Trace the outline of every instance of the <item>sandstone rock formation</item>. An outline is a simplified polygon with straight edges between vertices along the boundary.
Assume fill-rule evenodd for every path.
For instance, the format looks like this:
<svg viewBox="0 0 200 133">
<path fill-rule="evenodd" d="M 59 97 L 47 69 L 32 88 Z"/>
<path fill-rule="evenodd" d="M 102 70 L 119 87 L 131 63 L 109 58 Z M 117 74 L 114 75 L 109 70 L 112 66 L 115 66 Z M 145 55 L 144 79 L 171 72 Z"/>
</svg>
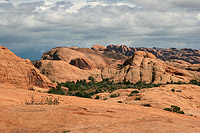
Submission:
<svg viewBox="0 0 200 133">
<path fill-rule="evenodd" d="M 173 48 L 167 49 L 157 48 L 153 47 L 155 48 L 136 47 L 137 48 L 132 47 L 128 47 L 125 45 L 110 45 L 103 51 L 112 51 L 116 53 L 121 53 L 123 55 L 130 56 L 134 54 L 134 52 L 139 51 L 144 51 L 149 52 L 153 54 L 158 58 L 164 61 L 168 61 L 174 59 L 181 60 L 194 64 L 199 64 L 200 62 L 200 50 L 187 48 L 181 49 Z"/>
<path fill-rule="evenodd" d="M 0 47 L 0 84 L 3 85 L 10 85 L 14 86 L 18 88 L 24 88 L 29 89 L 27 88 L 37 86 L 43 88 L 48 88 L 55 85 L 49 80 L 49 79 L 41 74 L 39 70 L 34 67 L 31 63 L 30 60 L 25 59 L 27 60 L 22 59 L 11 52 L 8 48 L 1 46 Z"/>
<path fill-rule="evenodd" d="M 81 69 L 86 70 L 92 70 L 96 68 L 96 65 L 93 63 L 85 59 L 81 58 L 75 58 L 77 59 L 72 59 L 70 63 L 69 64 L 73 65 Z"/>
<path fill-rule="evenodd" d="M 91 49 L 97 52 L 99 51 L 103 51 L 106 50 L 106 47 L 101 45 L 96 44 L 92 46 Z"/>
<path fill-rule="evenodd" d="M 113 59 L 107 57 L 100 53 L 94 51 L 88 48 L 75 48 L 63 47 L 59 47 L 51 50 L 43 54 L 43 55 L 40 61 L 36 63 L 36 67 L 40 69 L 40 71 L 52 81 L 64 82 L 69 81 L 75 81 L 83 79 L 87 80 L 89 76 L 93 76 L 97 81 L 101 80 L 100 73 L 101 73 L 101 69 L 111 64 Z"/>
<path fill-rule="evenodd" d="M 63 82 L 70 81 L 75 81 L 85 79 L 87 80 L 89 76 L 91 76 L 95 77 L 96 80 L 101 80 L 100 76 L 100 72 L 102 72 L 98 69 L 88 70 L 84 70 L 77 67 L 73 65 L 71 65 L 65 61 L 61 60 L 60 61 L 56 60 L 42 60 L 38 62 L 40 66 L 39 68 L 42 74 L 43 74 L 48 77 L 51 81 Z"/>
<path fill-rule="evenodd" d="M 174 67 L 166 64 L 164 61 L 158 59 L 151 53 L 146 52 L 142 51 L 136 51 L 133 56 L 125 61 L 124 64 L 116 66 L 116 64 L 110 65 L 110 66 L 103 69 L 101 75 L 104 79 L 108 78 L 115 81 L 116 82 L 122 81 L 124 79 L 128 80 L 131 82 L 135 83 L 140 81 L 148 83 L 156 83 L 179 82 L 179 81 L 184 82 L 188 82 L 193 79 L 200 80 L 200 73 L 196 71 L 191 71 Z"/>
</svg>

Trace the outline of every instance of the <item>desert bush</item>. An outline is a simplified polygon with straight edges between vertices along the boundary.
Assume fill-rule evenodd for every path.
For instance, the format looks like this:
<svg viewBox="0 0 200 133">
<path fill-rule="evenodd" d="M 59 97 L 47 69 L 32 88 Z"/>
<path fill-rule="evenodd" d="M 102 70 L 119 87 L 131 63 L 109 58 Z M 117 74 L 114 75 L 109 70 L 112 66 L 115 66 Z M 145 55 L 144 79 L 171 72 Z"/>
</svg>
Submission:
<svg viewBox="0 0 200 133">
<path fill-rule="evenodd" d="M 121 101 L 116 101 L 119 103 L 124 103 Z"/>
<path fill-rule="evenodd" d="M 176 92 L 182 92 L 182 90 L 176 90 Z"/>
<path fill-rule="evenodd" d="M 41 98 L 39 100 L 34 97 L 34 95 L 31 95 L 31 96 L 30 100 L 26 100 L 25 103 L 25 105 L 57 105 L 61 102 L 59 102 L 59 98 L 52 98 L 45 96 L 43 97 L 42 95 Z"/>
<path fill-rule="evenodd" d="M 153 107 L 149 104 L 142 104 L 142 106 L 151 107 Z"/>
<path fill-rule="evenodd" d="M 136 102 L 137 100 L 141 100 L 141 97 L 135 97 Z"/>
<path fill-rule="evenodd" d="M 100 96 L 97 95 L 94 99 L 100 99 Z"/>
<path fill-rule="evenodd" d="M 111 94 L 110 97 L 111 98 L 119 97 L 120 95 L 121 94 L 116 95 L 118 94 Z"/>
<path fill-rule="evenodd" d="M 171 111 L 169 112 L 174 112 L 182 114 L 185 114 L 183 110 L 180 110 L 180 107 L 173 105 L 171 105 L 171 108 L 165 108 L 162 110 Z"/>
<path fill-rule="evenodd" d="M 60 84 L 58 84 L 55 89 L 54 87 L 48 91 L 48 93 L 53 94 L 61 95 L 65 95 L 66 93 L 64 89 L 62 89 Z"/>
<path fill-rule="evenodd" d="M 191 80 L 190 83 L 196 85 L 200 86 L 200 82 L 199 82 L 196 80 Z"/>
<path fill-rule="evenodd" d="M 172 92 L 176 92 L 175 91 L 174 87 L 173 89 L 171 89 Z"/>
</svg>

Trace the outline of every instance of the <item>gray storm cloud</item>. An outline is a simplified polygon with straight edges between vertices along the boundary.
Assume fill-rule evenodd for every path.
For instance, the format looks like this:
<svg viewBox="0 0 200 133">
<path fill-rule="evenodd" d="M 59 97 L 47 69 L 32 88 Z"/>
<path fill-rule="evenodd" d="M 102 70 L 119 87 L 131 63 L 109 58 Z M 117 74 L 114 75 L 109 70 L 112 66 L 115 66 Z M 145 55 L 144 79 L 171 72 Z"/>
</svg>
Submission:
<svg viewBox="0 0 200 133">
<path fill-rule="evenodd" d="M 125 44 L 129 46 L 164 47 L 162 48 L 175 47 L 179 48 L 186 47 L 200 49 L 199 41 L 200 29 L 200 8 L 197 6 L 200 2 L 196 0 L 187 1 L 185 0 L 122 0 L 69 0 L 58 1 L 54 0 L 38 1 L 29 0 L 25 1 L 19 0 L 9 0 L 3 1 L 0 1 L 0 44 L 9 48 L 23 57 L 34 58 L 39 58 L 40 54 L 36 57 L 32 57 L 28 55 L 31 52 L 22 52 L 32 49 L 32 52 L 37 51 L 41 53 L 40 48 L 43 52 L 57 46 L 70 46 L 89 47 L 93 44 L 99 44 L 103 45 L 112 44 Z"/>
</svg>

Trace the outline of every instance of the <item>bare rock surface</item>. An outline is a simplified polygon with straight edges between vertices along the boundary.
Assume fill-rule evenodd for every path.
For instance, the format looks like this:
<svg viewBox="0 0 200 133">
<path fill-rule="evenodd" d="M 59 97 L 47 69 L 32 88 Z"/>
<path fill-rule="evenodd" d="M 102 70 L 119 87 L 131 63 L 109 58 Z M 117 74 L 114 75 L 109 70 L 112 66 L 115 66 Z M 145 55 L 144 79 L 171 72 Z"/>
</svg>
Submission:
<svg viewBox="0 0 200 133">
<path fill-rule="evenodd" d="M 49 79 L 41 74 L 39 70 L 34 67 L 31 63 L 31 61 L 26 59 L 27 60 L 21 59 L 21 58 L 17 56 L 8 49 L 6 47 L 0 46 L 0 84 L 9 85 L 16 86 L 14 87 L 20 88 L 24 88 L 28 89 L 30 87 L 37 86 L 43 88 L 48 88 L 55 85 L 49 80 Z"/>
<path fill-rule="evenodd" d="M 154 132 L 199 132 L 200 130 L 199 125 L 200 121 L 199 117 L 194 117 L 170 112 L 159 109 L 131 104 L 116 103 L 109 101 L 104 101 L 89 99 L 67 96 L 63 96 L 44 94 L 38 92 L 34 92 L 26 90 L 17 90 L 4 86 L 8 89 L 6 89 L 2 85 L 0 88 L 0 131 L 3 132 L 66 132 L 68 131 L 77 133 L 84 132 L 90 133 L 99 132 L 124 132 L 128 133 L 137 132 L 145 132 L 149 133 Z M 60 105 L 24 105 L 22 101 L 30 100 L 29 95 L 33 95 L 37 98 L 42 97 L 40 96 L 56 97 L 60 99 Z"/>
</svg>

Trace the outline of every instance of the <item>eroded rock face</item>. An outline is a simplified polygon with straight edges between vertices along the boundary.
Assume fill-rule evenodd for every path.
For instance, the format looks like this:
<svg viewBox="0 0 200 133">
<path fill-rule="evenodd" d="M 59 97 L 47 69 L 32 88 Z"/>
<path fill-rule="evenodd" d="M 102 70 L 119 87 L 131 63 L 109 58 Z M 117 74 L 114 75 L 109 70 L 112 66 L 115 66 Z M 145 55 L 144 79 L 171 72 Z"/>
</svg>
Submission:
<svg viewBox="0 0 200 133">
<path fill-rule="evenodd" d="M 81 69 L 86 70 L 92 70 L 96 68 L 94 63 L 93 65 L 92 62 L 89 61 L 85 59 L 81 58 L 77 58 L 72 60 L 71 61 L 69 64 L 73 65 Z"/>
<path fill-rule="evenodd" d="M 142 51 L 136 51 L 133 56 L 124 62 L 124 63 L 120 68 L 115 65 L 112 65 L 103 69 L 102 73 L 102 77 L 105 79 L 108 78 L 115 81 L 115 82 L 119 82 L 123 80 L 124 79 L 128 80 L 131 82 L 135 83 L 139 81 L 145 82 L 148 83 L 158 83 L 177 82 L 179 81 L 184 82 L 188 82 L 192 79 L 200 80 L 200 73 L 198 72 L 190 71 L 183 69 L 178 68 L 168 65 L 163 61 L 158 59 L 151 53 L 146 52 Z"/>
<path fill-rule="evenodd" d="M 101 69 L 111 64 L 112 60 L 99 52 L 95 52 L 95 51 L 88 48 L 67 47 L 59 47 L 51 50 L 43 54 L 43 55 L 40 61 L 36 63 L 36 67 L 46 76 L 52 81 L 64 82 L 69 81 L 75 81 L 85 79 L 87 80 L 89 76 L 93 76 L 96 80 L 100 81 L 101 79 L 100 75 L 101 71 Z M 56 60 L 58 56 L 60 60 Z"/>
<path fill-rule="evenodd" d="M 0 84 L 9 85 L 16 86 L 14 87 L 20 88 L 24 88 L 29 89 L 27 88 L 35 86 L 39 87 L 44 88 L 49 88 L 54 85 L 49 79 L 41 74 L 39 70 L 34 67 L 29 60 L 24 60 L 17 56 L 8 49 L 6 47 L 0 46 Z"/>
<path fill-rule="evenodd" d="M 41 61 L 44 60 L 58 60 L 67 61 L 65 62 L 70 63 L 73 59 L 80 58 L 81 58 L 87 61 L 92 63 L 99 69 L 100 69 L 112 63 L 111 60 L 100 53 L 98 53 L 88 48 L 84 48 L 70 47 L 57 47 L 43 54 Z"/>
<path fill-rule="evenodd" d="M 153 47 L 155 48 L 136 47 L 138 48 L 131 47 L 127 47 L 126 45 L 110 45 L 104 50 L 107 51 L 112 51 L 116 53 L 120 53 L 127 56 L 131 56 L 137 51 L 145 51 L 153 54 L 158 58 L 164 61 L 167 61 L 175 59 L 177 60 L 181 60 L 194 64 L 199 64 L 200 62 L 200 50 L 187 48 L 181 49 L 173 48 L 167 49 L 157 48 Z"/>
</svg>

